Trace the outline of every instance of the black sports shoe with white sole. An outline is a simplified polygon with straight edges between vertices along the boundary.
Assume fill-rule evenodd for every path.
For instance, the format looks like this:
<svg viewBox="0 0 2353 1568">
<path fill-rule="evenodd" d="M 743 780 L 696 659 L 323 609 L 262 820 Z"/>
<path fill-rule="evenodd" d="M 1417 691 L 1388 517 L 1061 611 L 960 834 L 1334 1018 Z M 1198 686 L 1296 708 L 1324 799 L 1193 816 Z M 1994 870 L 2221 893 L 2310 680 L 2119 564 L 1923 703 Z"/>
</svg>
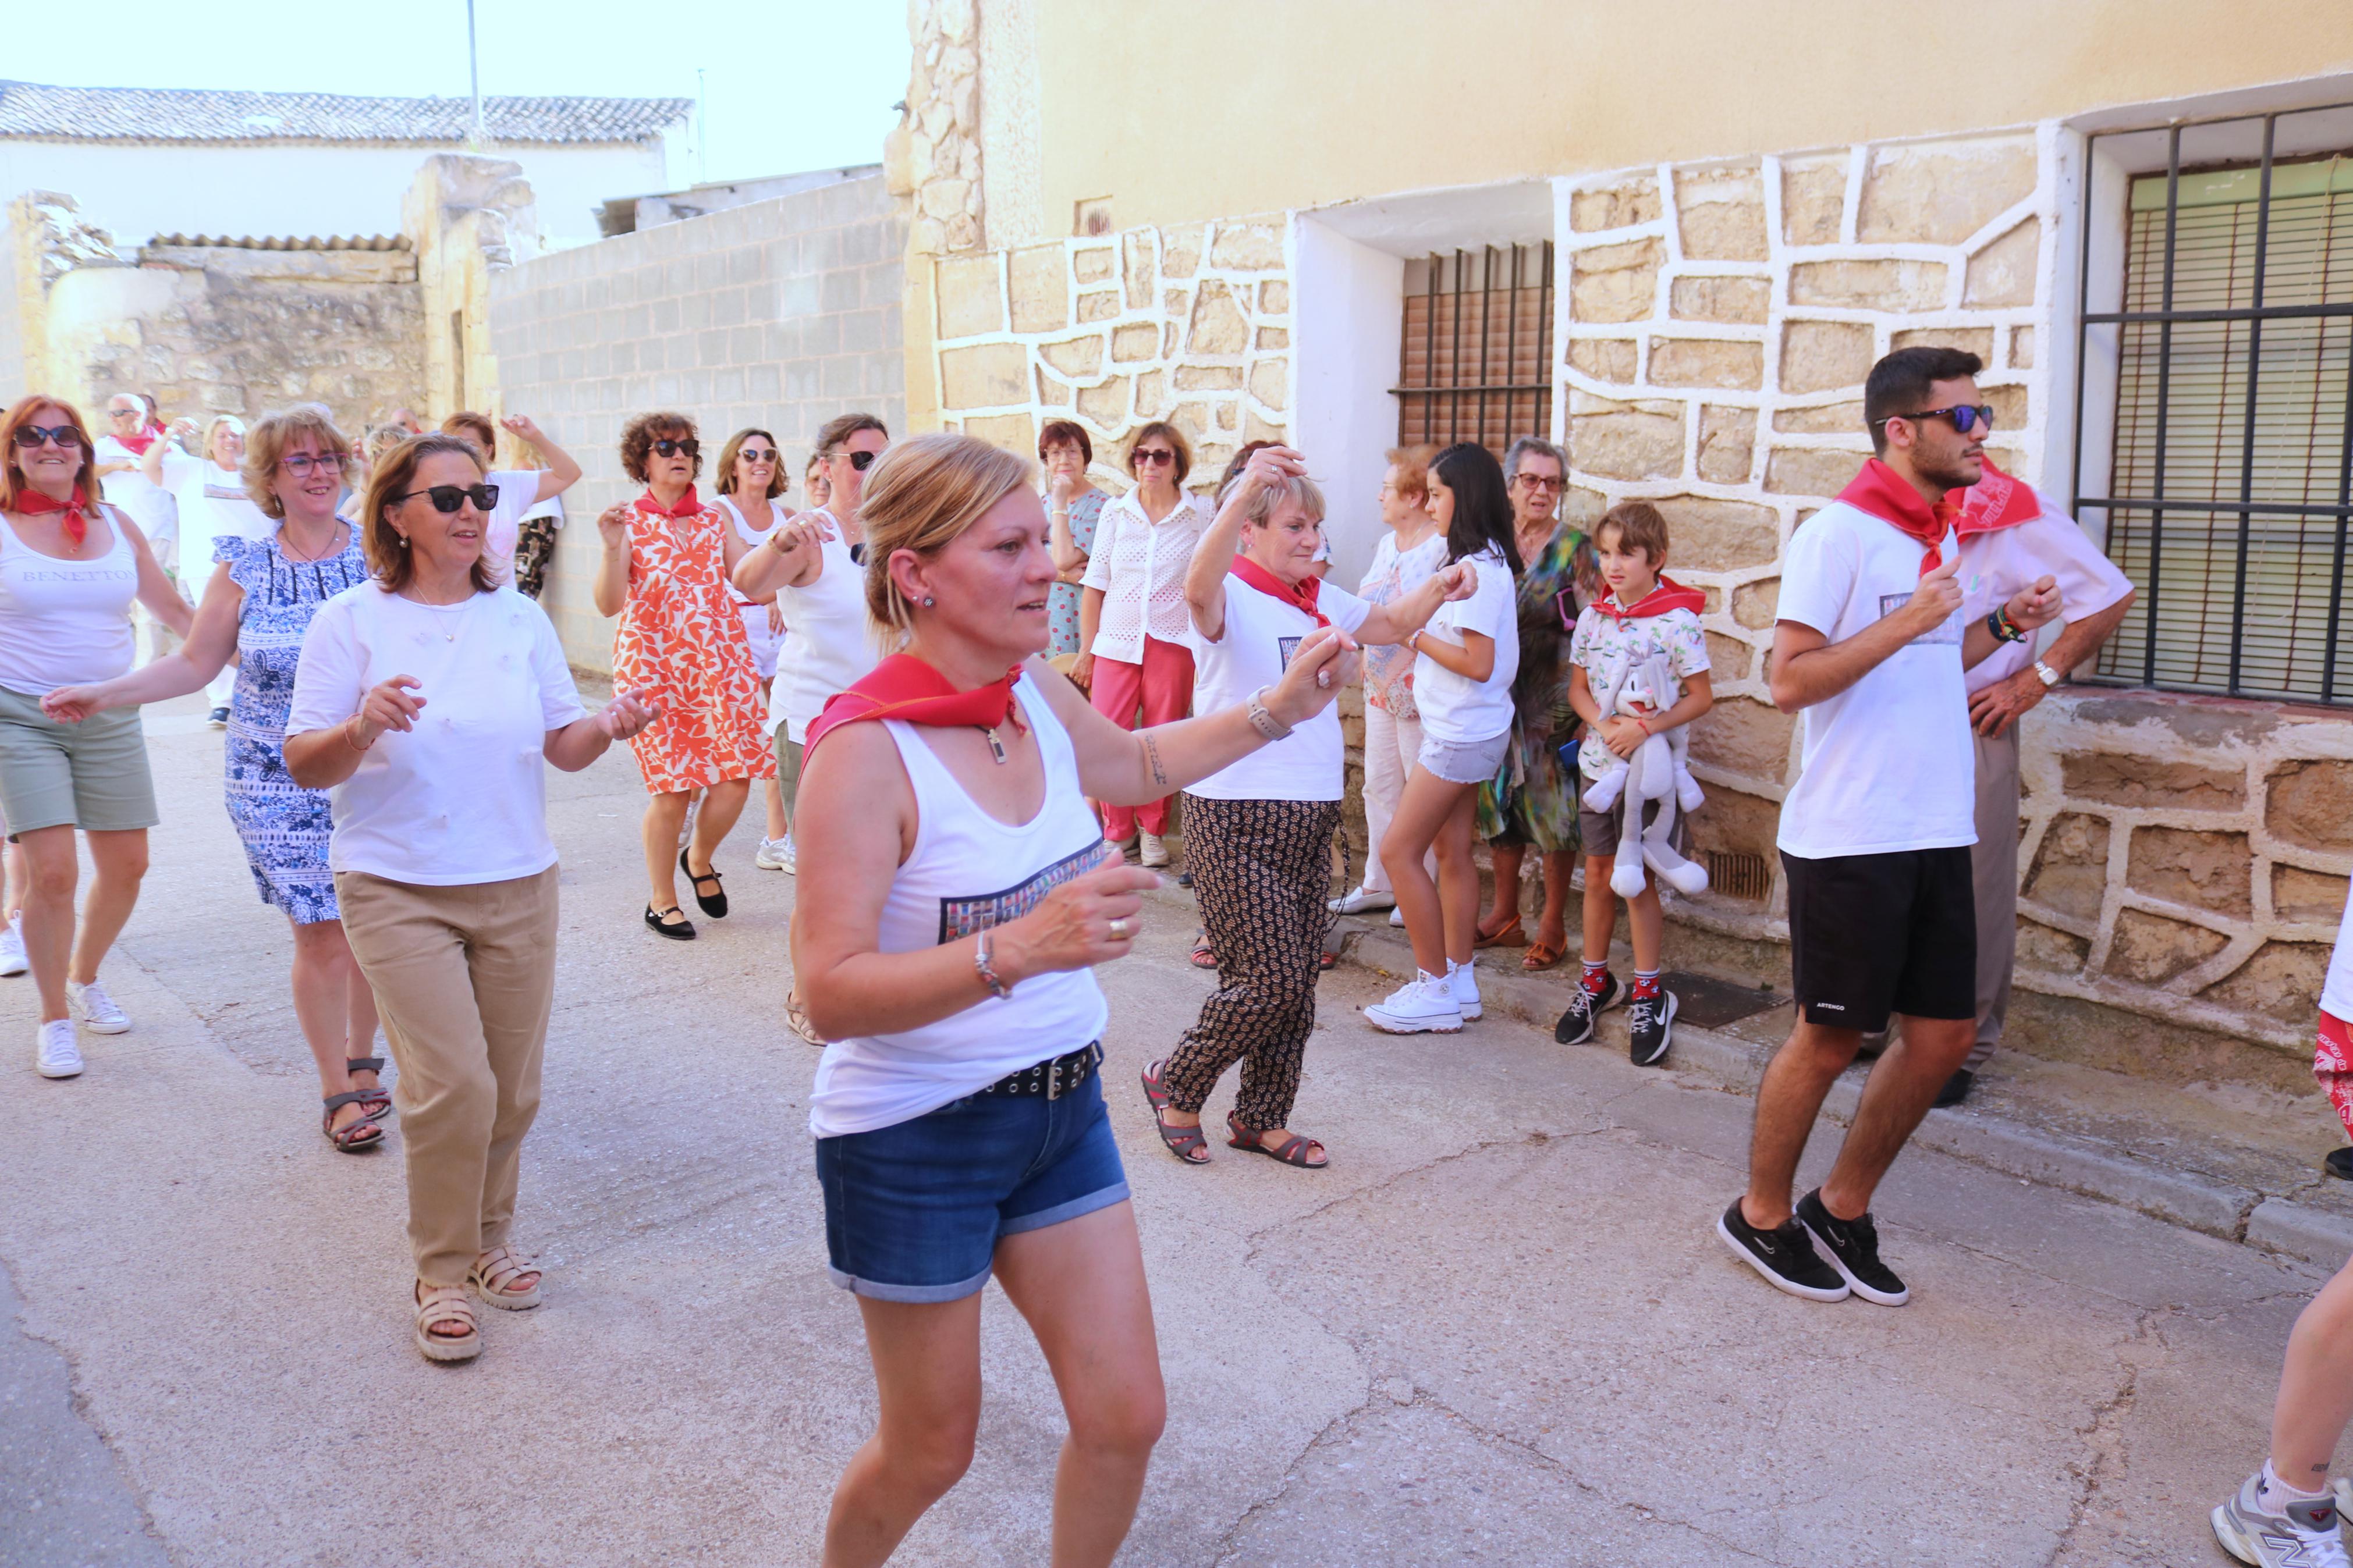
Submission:
<svg viewBox="0 0 2353 1568">
<path fill-rule="evenodd" d="M 1630 1058 L 1635 1066 L 1655 1065 L 1664 1058 L 1671 1045 L 1672 1023 L 1680 1005 L 1672 993 L 1662 989 L 1655 996 L 1635 998 L 1630 1004 Z"/>
<path fill-rule="evenodd" d="M 1845 1300 L 1851 1289 L 1839 1271 L 1820 1258 L 1805 1226 L 1794 1217 L 1771 1231 L 1758 1229 L 1745 1220 L 1740 1201 L 1736 1199 L 1719 1221 L 1716 1231 L 1731 1250 L 1775 1287 L 1789 1294 L 1827 1303 Z"/>
<path fill-rule="evenodd" d="M 1615 976 L 1605 972 L 1603 988 L 1598 993 L 1587 989 L 1580 980 L 1568 1005 L 1556 1023 L 1555 1036 L 1556 1042 L 1565 1045 L 1583 1044 L 1593 1037 L 1599 1015 L 1612 1005 L 1619 998 L 1620 985 Z"/>
<path fill-rule="evenodd" d="M 1829 1213 L 1817 1189 L 1802 1197 L 1795 1207 L 1798 1219 L 1821 1245 L 1832 1266 L 1858 1297 L 1885 1306 L 1900 1306 L 1908 1302 L 1908 1287 L 1879 1258 L 1874 1221 L 1867 1214 L 1852 1221 L 1841 1220 Z"/>
</svg>

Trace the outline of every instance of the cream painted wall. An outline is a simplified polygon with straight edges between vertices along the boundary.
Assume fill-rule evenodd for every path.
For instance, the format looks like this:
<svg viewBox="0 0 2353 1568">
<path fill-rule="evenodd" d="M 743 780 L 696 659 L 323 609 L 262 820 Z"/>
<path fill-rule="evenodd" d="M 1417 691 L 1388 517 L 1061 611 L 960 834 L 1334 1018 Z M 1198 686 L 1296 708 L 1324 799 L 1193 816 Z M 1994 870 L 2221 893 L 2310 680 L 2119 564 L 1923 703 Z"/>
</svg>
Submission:
<svg viewBox="0 0 2353 1568">
<path fill-rule="evenodd" d="M 1681 0 L 1672 9 L 1607 0 L 1170 0 L 1111 6 L 1095 0 L 1025 0 L 1035 27 L 1039 113 L 1037 234 L 989 231 L 992 247 L 1067 236 L 1075 201 L 1110 195 L 1115 228 L 1314 206 L 1371 195 L 1704 157 L 2011 125 L 2353 69 L 2353 7 L 2339 0 L 1992 0 L 1955 7 L 1854 0 Z"/>
</svg>

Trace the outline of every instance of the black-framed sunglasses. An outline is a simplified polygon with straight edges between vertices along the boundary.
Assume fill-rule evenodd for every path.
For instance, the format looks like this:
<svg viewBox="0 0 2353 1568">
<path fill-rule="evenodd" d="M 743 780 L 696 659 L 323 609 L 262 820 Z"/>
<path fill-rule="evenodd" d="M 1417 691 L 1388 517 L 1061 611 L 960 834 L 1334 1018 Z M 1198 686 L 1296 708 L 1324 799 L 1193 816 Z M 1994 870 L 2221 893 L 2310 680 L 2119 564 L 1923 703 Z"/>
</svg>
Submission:
<svg viewBox="0 0 2353 1568">
<path fill-rule="evenodd" d="M 345 465 L 345 458 L 342 454 L 331 452 L 313 454 L 297 454 L 281 458 L 282 465 L 290 474 L 299 479 L 307 477 L 315 471 L 332 474 L 340 473 Z"/>
<path fill-rule="evenodd" d="M 680 439 L 664 438 L 654 441 L 651 449 L 657 455 L 667 458 L 683 454 L 689 457 L 700 456 L 699 441 L 691 437 Z"/>
<path fill-rule="evenodd" d="M 395 496 L 391 499 L 396 504 L 420 495 L 427 497 L 437 511 L 445 514 L 456 514 L 470 498 L 480 510 L 487 514 L 497 505 L 501 486 L 488 483 L 479 483 L 473 486 L 437 485 Z"/>
<path fill-rule="evenodd" d="M 87 444 L 87 438 L 77 426 L 68 424 L 48 427 L 26 424 L 16 426 L 14 436 L 16 446 L 35 450 L 52 438 L 59 447 L 79 447 Z"/>
<path fill-rule="evenodd" d="M 1982 425 L 1988 431 L 1993 427 L 1994 410 L 1990 404 L 1971 405 L 1957 405 L 1883 417 L 1873 424 L 1883 425 L 1889 419 L 1901 418 L 1915 421 L 1933 418 L 1945 418 L 1957 433 L 1967 436 Z"/>
<path fill-rule="evenodd" d="M 866 450 L 846 451 L 837 451 L 828 456 L 846 458 L 854 470 L 862 474 L 869 470 L 881 454 Z"/>
</svg>

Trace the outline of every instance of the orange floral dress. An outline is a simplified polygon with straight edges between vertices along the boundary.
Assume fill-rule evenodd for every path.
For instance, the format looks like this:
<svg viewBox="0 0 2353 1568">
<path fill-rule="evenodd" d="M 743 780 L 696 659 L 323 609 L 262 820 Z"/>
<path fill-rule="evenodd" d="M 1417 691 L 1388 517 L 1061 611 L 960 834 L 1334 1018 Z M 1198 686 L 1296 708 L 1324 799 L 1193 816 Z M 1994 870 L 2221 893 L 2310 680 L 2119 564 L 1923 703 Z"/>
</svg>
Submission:
<svg viewBox="0 0 2353 1568">
<path fill-rule="evenodd" d="M 630 506 L 628 595 L 617 630 L 614 660 L 616 690 L 649 687 L 662 708 L 662 718 L 631 741 L 649 794 L 670 794 L 727 781 L 771 777 L 776 772 L 754 660 L 723 564 L 725 514 L 702 505 L 691 488 L 673 512 L 666 514 L 648 494 Z"/>
</svg>

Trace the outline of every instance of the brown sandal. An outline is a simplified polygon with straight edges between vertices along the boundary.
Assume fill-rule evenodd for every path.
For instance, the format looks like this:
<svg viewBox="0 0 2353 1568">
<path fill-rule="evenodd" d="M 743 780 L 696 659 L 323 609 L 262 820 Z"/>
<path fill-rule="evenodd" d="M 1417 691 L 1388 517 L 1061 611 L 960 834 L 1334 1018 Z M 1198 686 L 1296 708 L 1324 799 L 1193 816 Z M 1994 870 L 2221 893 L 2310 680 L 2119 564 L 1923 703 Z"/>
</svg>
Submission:
<svg viewBox="0 0 2353 1568">
<path fill-rule="evenodd" d="M 1546 971 L 1557 965 L 1564 956 L 1563 950 L 1539 939 L 1531 943 L 1523 960 L 1523 970 L 1532 973 Z"/>
<path fill-rule="evenodd" d="M 1480 929 L 1474 939 L 1474 949 L 1484 949 L 1492 947 L 1518 947 L 1527 945 L 1521 915 L 1514 914 L 1507 922 L 1491 934 Z"/>
<path fill-rule="evenodd" d="M 1228 1120 L 1230 1147 L 1264 1155 L 1296 1168 L 1320 1170 L 1328 1166 L 1328 1150 L 1323 1159 L 1309 1159 L 1309 1150 L 1322 1151 L 1324 1146 L 1317 1141 L 1295 1134 L 1271 1149 L 1260 1141 L 1260 1134 L 1239 1121 L 1236 1116 L 1229 1112 Z"/>
<path fill-rule="evenodd" d="M 1206 970 L 1214 970 L 1218 968 L 1218 961 L 1209 940 L 1205 931 L 1197 941 L 1191 951 L 1190 963 L 1196 968 Z"/>
<path fill-rule="evenodd" d="M 1203 1130 L 1198 1122 L 1190 1127 L 1171 1125 L 1164 1118 L 1170 1102 L 1170 1097 L 1160 1076 L 1166 1064 L 1166 1058 L 1147 1065 L 1142 1075 L 1143 1088 L 1153 1110 L 1156 1129 L 1163 1142 L 1181 1162 L 1194 1165 L 1208 1163 L 1209 1157 Z"/>
</svg>

